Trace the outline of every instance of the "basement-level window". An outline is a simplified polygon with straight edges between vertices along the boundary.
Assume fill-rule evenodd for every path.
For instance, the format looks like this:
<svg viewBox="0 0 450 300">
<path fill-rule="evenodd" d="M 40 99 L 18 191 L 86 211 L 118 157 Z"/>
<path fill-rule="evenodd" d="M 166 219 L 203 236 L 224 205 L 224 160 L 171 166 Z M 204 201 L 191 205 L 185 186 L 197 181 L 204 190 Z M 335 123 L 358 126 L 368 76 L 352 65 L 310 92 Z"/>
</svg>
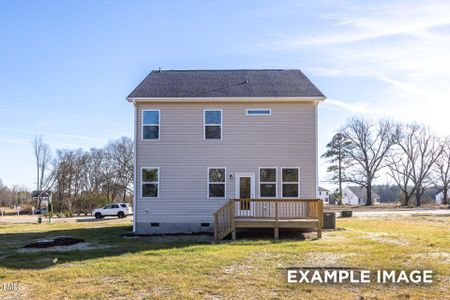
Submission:
<svg viewBox="0 0 450 300">
<path fill-rule="evenodd" d="M 159 140 L 160 136 L 160 110 L 143 110 L 142 115 L 142 139 L 147 140 Z"/>
<path fill-rule="evenodd" d="M 260 197 L 263 198 L 275 198 L 277 194 L 277 169 L 275 168 L 260 168 L 259 171 L 259 187 Z"/>
<path fill-rule="evenodd" d="M 204 110 L 204 139 L 222 139 L 222 110 L 210 109 L 206 109 L 208 110 Z"/>
<path fill-rule="evenodd" d="M 157 198 L 159 195 L 159 168 L 157 167 L 146 167 L 142 168 L 142 190 L 141 188 L 142 197 L 149 198 Z"/>
<path fill-rule="evenodd" d="M 270 116 L 271 114 L 271 109 L 246 109 L 246 115 L 249 116 Z"/>
<path fill-rule="evenodd" d="M 208 168 L 208 197 L 211 198 L 224 198 L 226 194 L 226 169 L 224 168 Z"/>
<path fill-rule="evenodd" d="M 282 197 L 285 198 L 298 198 L 299 196 L 300 178 L 300 172 L 299 168 L 282 168 Z"/>
</svg>

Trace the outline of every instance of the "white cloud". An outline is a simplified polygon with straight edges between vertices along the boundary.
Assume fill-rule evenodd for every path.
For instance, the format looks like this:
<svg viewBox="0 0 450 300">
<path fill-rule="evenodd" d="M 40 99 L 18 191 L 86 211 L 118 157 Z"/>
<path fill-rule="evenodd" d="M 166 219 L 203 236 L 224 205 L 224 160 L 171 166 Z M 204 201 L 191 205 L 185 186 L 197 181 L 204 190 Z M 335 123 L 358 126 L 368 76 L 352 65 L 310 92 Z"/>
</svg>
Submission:
<svg viewBox="0 0 450 300">
<path fill-rule="evenodd" d="M 383 88 L 373 88 L 371 99 L 363 103 L 355 103 L 347 99 L 328 99 L 328 105 L 336 106 L 354 113 L 358 113 L 393 117 L 402 121 L 417 121 L 425 123 L 442 135 L 450 135 L 450 128 L 447 121 L 450 109 L 450 32 L 433 29 L 437 26 L 450 24 L 450 2 L 407 3 L 396 4 L 375 2 L 372 6 L 343 6 L 341 13 L 325 14 L 321 17 L 330 26 L 327 31 L 308 36 L 292 36 L 276 43 L 284 50 L 316 51 L 323 59 L 312 63 L 309 69 L 313 75 L 325 77 L 341 77 L 354 78 L 357 85 L 360 78 L 368 78 L 385 84 Z"/>
<path fill-rule="evenodd" d="M 314 32 L 309 35 L 294 36 L 286 37 L 284 41 L 276 44 L 282 49 L 295 48 L 309 46 L 325 46 L 345 44 L 380 38 L 395 35 L 408 35 L 420 37 L 429 35 L 428 29 L 438 26 L 445 25 L 450 23 L 450 4 L 448 1 L 420 2 L 410 2 L 397 3 L 376 1 L 372 3 L 366 4 L 359 2 L 354 5 L 343 4 L 340 13 L 325 13 L 320 17 L 330 25 L 330 31 L 320 34 Z"/>
<path fill-rule="evenodd" d="M 102 139 L 88 136 L 64 134 L 60 133 L 43 132 L 39 131 L 24 129 L 3 128 L 0 130 L 5 131 L 20 133 L 35 135 L 54 136 L 52 137 L 71 138 L 76 139 L 87 140 L 100 141 L 105 142 L 105 139 Z"/>
<path fill-rule="evenodd" d="M 356 114 L 377 115 L 381 115 L 385 114 L 385 111 L 376 109 L 375 111 L 372 106 L 370 104 L 366 103 L 349 103 L 344 101 L 338 100 L 332 98 L 328 98 L 322 105 L 326 107 L 329 106 L 337 107 L 338 108 L 349 111 Z"/>
</svg>

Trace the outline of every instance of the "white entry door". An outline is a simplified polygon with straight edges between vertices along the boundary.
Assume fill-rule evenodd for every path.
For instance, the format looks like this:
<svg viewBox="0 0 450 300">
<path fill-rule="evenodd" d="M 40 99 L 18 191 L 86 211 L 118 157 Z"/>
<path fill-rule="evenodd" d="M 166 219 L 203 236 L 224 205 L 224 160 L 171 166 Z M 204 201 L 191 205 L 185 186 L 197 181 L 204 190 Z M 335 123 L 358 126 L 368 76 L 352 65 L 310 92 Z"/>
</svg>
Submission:
<svg viewBox="0 0 450 300">
<path fill-rule="evenodd" d="M 238 199 L 255 199 L 255 173 L 236 173 L 235 178 L 235 197 Z M 239 204 L 236 211 L 237 215 L 251 215 L 253 210 L 253 205 L 244 202 Z"/>
</svg>

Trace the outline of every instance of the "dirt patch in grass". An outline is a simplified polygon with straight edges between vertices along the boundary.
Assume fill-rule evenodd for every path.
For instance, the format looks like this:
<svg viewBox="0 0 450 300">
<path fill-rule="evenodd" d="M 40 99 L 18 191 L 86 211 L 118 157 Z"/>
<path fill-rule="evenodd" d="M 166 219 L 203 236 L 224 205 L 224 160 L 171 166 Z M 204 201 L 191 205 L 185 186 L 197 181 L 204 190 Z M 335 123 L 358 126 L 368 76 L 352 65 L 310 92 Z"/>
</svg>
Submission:
<svg viewBox="0 0 450 300">
<path fill-rule="evenodd" d="M 409 243 L 387 233 L 371 232 L 367 232 L 366 231 L 365 236 L 372 240 L 382 243 L 390 244 L 392 245 L 407 246 L 410 244 Z"/>
<path fill-rule="evenodd" d="M 450 253 L 448 252 L 432 252 L 428 253 L 424 253 L 414 254 L 412 256 L 416 258 L 425 259 L 430 259 L 437 260 L 445 264 L 450 264 Z"/>
<path fill-rule="evenodd" d="M 17 250 L 17 252 L 22 253 L 26 253 L 47 252 L 59 252 L 80 251 L 94 250 L 96 249 L 107 248 L 111 246 L 107 245 L 102 245 L 94 243 L 90 243 L 83 242 L 75 244 L 66 246 L 57 246 L 46 248 L 24 248 Z"/>
<path fill-rule="evenodd" d="M 353 253 L 349 253 L 327 252 L 306 252 L 301 254 L 301 260 L 294 264 L 285 267 L 306 267 L 304 266 L 311 267 L 342 267 L 344 263 L 345 258 L 351 257 L 357 254 Z"/>
<path fill-rule="evenodd" d="M 67 236 L 59 236 L 61 237 L 50 238 L 39 240 L 35 242 L 25 245 L 24 248 L 49 248 L 59 246 L 69 246 L 80 243 L 84 242 L 84 240 L 83 239 L 75 238 Z"/>
<path fill-rule="evenodd" d="M 123 236 L 123 238 L 128 239 L 139 239 L 146 240 L 150 241 L 154 243 L 177 243 L 175 242 L 183 243 L 187 242 L 202 243 L 212 243 L 214 238 L 210 235 L 204 234 L 205 235 L 198 234 L 194 234 L 196 235 L 166 235 L 144 236 L 137 236 L 139 235 L 131 236 Z"/>
</svg>

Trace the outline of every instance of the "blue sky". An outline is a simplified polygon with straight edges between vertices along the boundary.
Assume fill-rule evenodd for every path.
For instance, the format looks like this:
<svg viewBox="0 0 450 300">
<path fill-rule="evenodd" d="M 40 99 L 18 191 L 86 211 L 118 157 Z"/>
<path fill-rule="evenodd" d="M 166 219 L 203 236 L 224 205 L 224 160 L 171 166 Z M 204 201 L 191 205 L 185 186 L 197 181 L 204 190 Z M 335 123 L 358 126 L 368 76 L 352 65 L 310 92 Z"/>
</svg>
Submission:
<svg viewBox="0 0 450 300">
<path fill-rule="evenodd" d="M 131 136 L 133 130 L 132 107 L 124 99 L 151 69 L 282 68 L 301 68 L 329 98 L 320 108 L 319 151 L 323 152 L 325 144 L 348 117 L 356 114 L 371 118 L 388 117 L 396 120 L 424 122 L 441 135 L 450 134 L 448 97 L 450 90 L 450 3 L 446 1 L 302 1 L 11 1 L 2 0 L 0 6 L 0 176 L 5 184 L 23 184 L 31 189 L 34 184 L 34 167 L 31 143 L 34 136 L 40 134 L 53 148 L 100 147 L 110 140 L 124 135 Z M 321 180 L 326 179 L 324 162 L 320 162 Z"/>
</svg>

